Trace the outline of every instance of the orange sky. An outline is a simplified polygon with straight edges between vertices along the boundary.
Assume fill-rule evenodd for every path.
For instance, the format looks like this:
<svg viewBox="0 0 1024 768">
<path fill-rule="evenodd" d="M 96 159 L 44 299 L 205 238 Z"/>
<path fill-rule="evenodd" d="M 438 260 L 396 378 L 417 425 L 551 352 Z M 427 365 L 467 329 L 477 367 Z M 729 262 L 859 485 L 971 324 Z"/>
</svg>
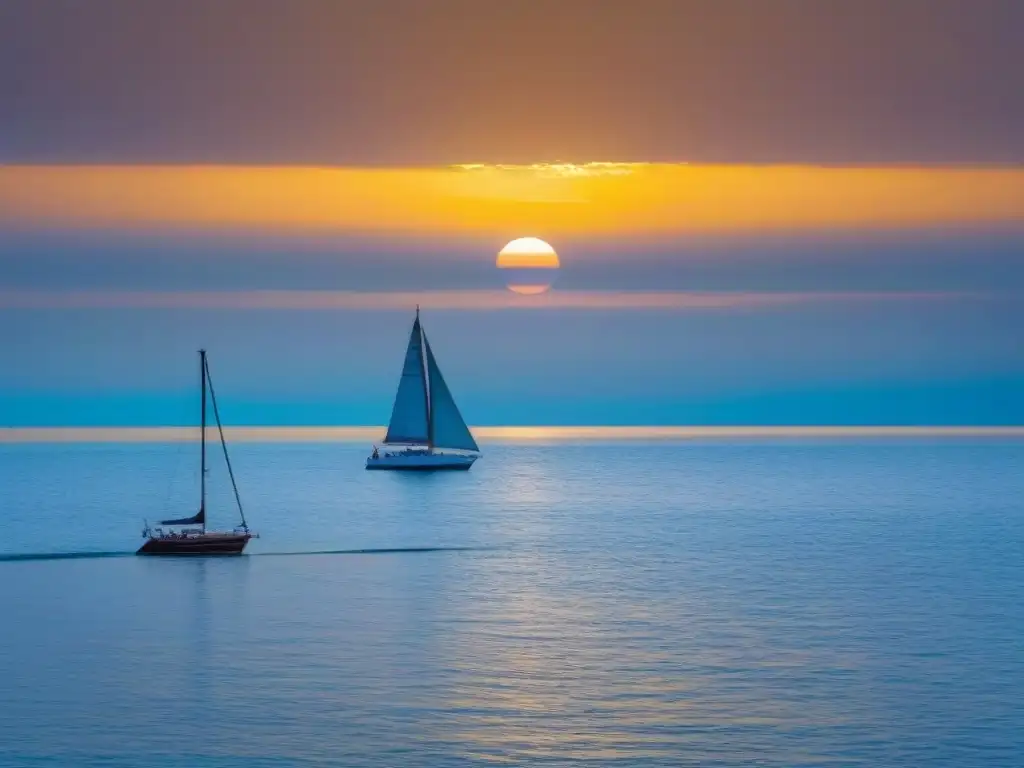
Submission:
<svg viewBox="0 0 1024 768">
<path fill-rule="evenodd" d="M 1024 170 L 1013 168 L 919 168 L 633 164 L 594 164 L 585 165 L 475 166 L 371 169 L 349 168 L 213 166 L 9 166 L 0 168 L 0 223 L 30 227 L 155 228 L 313 232 L 362 232 L 521 235 L 621 235 L 865 227 L 872 228 L 1024 222 Z"/>
</svg>

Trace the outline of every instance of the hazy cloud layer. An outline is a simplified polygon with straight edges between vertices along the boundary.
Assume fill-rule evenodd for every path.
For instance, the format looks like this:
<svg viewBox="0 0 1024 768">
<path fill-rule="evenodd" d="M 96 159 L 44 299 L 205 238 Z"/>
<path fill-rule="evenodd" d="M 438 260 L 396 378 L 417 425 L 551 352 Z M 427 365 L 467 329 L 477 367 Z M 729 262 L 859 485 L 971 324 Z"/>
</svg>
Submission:
<svg viewBox="0 0 1024 768">
<path fill-rule="evenodd" d="M 346 236 L 311 238 L 254 235 L 210 236 L 109 231 L 28 233 L 0 232 L 0 291 L 92 290 L 190 291 L 303 290 L 402 292 L 501 289 L 508 277 L 495 268 L 495 255 L 505 241 L 500 238 L 354 238 Z M 875 233 L 844 232 L 714 237 L 635 238 L 619 240 L 582 236 L 552 239 L 563 261 L 555 285 L 558 290 L 591 291 L 630 291 L 933 292 L 983 291 L 1004 293 L 1024 290 L 1024 233 L 940 230 Z"/>
<path fill-rule="evenodd" d="M 763 292 L 572 291 L 553 290 L 539 295 L 522 295 L 506 290 L 463 290 L 406 292 L 302 291 L 198 291 L 194 292 L 96 291 L 0 291 L 0 309 L 39 310 L 88 310 L 121 309 L 352 311 L 382 311 L 409 310 L 416 306 L 433 310 L 489 311 L 506 310 L 648 310 L 653 311 L 770 308 L 814 303 L 909 302 L 974 299 L 984 300 L 985 294 L 910 292 Z"/>
</svg>

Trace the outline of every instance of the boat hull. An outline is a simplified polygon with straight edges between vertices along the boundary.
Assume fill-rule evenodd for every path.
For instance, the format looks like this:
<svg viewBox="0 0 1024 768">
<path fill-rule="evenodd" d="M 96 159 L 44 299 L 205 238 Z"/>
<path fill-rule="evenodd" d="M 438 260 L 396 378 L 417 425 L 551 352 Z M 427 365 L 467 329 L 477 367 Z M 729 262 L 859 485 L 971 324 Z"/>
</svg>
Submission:
<svg viewBox="0 0 1024 768">
<path fill-rule="evenodd" d="M 469 470 L 479 456 L 472 455 L 450 454 L 418 451 L 379 454 L 377 458 L 370 456 L 366 462 L 366 470 L 416 471 Z"/>
<path fill-rule="evenodd" d="M 152 536 L 137 550 L 136 555 L 169 556 L 213 556 L 240 555 L 253 535 L 246 533 L 207 533 L 182 537 Z"/>
</svg>

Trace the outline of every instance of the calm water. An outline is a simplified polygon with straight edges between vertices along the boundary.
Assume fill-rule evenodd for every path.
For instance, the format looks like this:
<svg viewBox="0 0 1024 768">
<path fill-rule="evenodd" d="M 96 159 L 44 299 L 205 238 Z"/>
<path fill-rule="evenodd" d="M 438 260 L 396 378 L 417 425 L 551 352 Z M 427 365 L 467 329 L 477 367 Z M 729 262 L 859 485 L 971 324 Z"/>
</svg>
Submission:
<svg viewBox="0 0 1024 768">
<path fill-rule="evenodd" d="M 492 445 L 470 474 L 408 475 L 363 471 L 363 445 L 239 445 L 232 451 L 250 521 L 263 534 L 243 559 L 178 561 L 121 556 L 25 559 L 22 555 L 129 552 L 139 545 L 142 519 L 194 511 L 195 446 L 0 446 L 0 766 L 452 766 L 500 763 L 513 765 L 816 766 L 1021 766 L 1024 758 L 1024 444 L 1009 442 Z M 211 518 L 232 525 L 226 476 L 219 465 L 211 472 Z M 427 552 L 346 553 L 342 550 L 436 548 Z"/>
</svg>

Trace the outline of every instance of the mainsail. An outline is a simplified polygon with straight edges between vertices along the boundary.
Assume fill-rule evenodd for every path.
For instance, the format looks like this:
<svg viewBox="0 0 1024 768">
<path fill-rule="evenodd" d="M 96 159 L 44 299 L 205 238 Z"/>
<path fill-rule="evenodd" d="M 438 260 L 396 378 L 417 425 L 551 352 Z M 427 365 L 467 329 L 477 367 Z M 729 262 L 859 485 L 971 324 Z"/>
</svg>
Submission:
<svg viewBox="0 0 1024 768">
<path fill-rule="evenodd" d="M 388 444 L 424 444 L 429 442 L 428 403 L 423 362 L 423 339 L 418 315 L 410 336 L 400 381 L 387 433 L 384 442 Z"/>
<path fill-rule="evenodd" d="M 479 448 L 468 428 L 442 376 L 429 344 L 424 336 L 430 392 L 431 417 L 430 422 L 430 445 L 437 447 L 478 452 Z"/>
<path fill-rule="evenodd" d="M 198 513 L 192 517 L 161 521 L 161 525 L 173 525 L 177 526 L 186 525 L 205 525 L 205 509 L 201 509 Z"/>
</svg>

